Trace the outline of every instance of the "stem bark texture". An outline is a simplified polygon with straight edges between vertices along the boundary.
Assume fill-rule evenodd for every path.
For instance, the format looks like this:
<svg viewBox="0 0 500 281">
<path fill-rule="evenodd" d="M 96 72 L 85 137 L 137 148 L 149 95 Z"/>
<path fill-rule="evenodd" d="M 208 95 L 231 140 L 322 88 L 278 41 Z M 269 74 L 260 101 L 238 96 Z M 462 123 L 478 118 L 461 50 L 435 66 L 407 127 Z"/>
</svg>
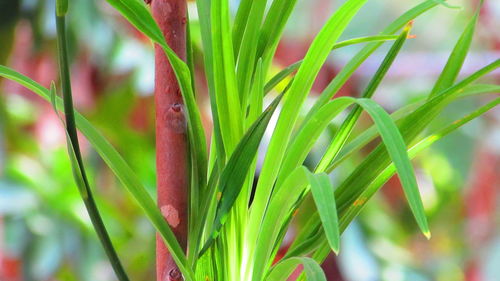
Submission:
<svg viewBox="0 0 500 281">
<path fill-rule="evenodd" d="M 155 94 L 156 116 L 156 152 L 158 205 L 163 215 L 173 230 L 181 246 L 186 250 L 187 244 L 188 209 L 188 166 L 187 127 L 183 101 L 176 77 L 162 48 L 155 45 Z M 153 16 L 161 29 L 169 46 L 184 60 L 186 56 L 186 0 L 152 0 L 150 4 Z M 157 234 L 157 281 L 173 281 L 182 280 L 181 274 L 161 238 Z"/>
</svg>

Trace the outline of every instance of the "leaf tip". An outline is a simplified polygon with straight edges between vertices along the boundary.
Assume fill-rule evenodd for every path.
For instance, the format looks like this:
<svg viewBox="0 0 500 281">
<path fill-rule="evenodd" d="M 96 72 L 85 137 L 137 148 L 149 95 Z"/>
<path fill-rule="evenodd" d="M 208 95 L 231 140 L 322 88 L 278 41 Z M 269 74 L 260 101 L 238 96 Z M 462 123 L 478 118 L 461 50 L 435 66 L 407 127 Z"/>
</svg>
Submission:
<svg viewBox="0 0 500 281">
<path fill-rule="evenodd" d="M 428 230 L 423 232 L 424 235 L 427 239 L 428 240 L 432 239 L 431 238 L 431 232 Z"/>
<path fill-rule="evenodd" d="M 340 248 L 339 250 L 339 245 L 337 245 L 333 248 L 332 249 L 333 251 L 336 256 L 340 255 L 339 254 Z"/>
</svg>

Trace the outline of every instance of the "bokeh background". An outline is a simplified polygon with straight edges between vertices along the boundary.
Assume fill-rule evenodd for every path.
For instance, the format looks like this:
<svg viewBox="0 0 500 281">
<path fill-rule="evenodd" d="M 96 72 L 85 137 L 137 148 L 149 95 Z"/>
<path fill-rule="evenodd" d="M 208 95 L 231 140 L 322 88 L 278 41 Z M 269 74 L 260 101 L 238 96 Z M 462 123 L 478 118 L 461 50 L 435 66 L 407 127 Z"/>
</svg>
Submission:
<svg viewBox="0 0 500 281">
<path fill-rule="evenodd" d="M 433 237 L 429 242 L 419 233 L 406 203 L 397 178 L 392 179 L 370 203 L 342 237 L 341 254 L 337 257 L 329 257 L 323 266 L 330 280 L 362 281 L 383 280 L 495 281 L 500 279 L 500 111 L 498 107 L 422 153 L 414 163 Z M 51 106 L 19 85 L 0 79 L 0 281 L 43 280 L 115 280 L 79 197 L 66 152 L 64 131 Z M 71 0 L 68 19 L 72 78 L 76 106 L 110 141 L 130 164 L 153 196 L 155 191 L 154 110 L 153 96 L 154 64 L 152 45 L 103 0 Z M 412 33 L 417 37 L 409 40 L 374 98 L 390 112 L 410 102 L 423 98 L 432 87 L 456 41 L 480 1 L 473 0 L 448 1 L 463 8 L 455 10 L 440 6 L 416 19 Z M 58 81 L 54 13 L 55 0 L 0 0 L 0 63 L 13 68 L 47 87 L 51 81 Z M 82 144 L 86 164 L 100 209 L 118 252 L 132 280 L 154 280 L 154 230 L 141 211 L 96 153 L 84 140 Z M 340 1 L 336 0 L 301 0 L 286 30 L 273 67 L 277 70 L 302 58 L 315 35 Z M 473 46 L 462 71 L 463 76 L 500 57 L 500 0 L 486 0 L 481 12 Z M 376 34 L 403 12 L 421 1 L 415 0 L 372 0 L 360 11 L 341 39 Z M 203 79 L 195 2 L 188 2 L 194 36 L 198 97 L 207 131 L 211 125 L 206 89 Z M 311 94 L 311 101 L 361 46 L 351 46 L 334 52 L 321 72 Z M 357 96 L 377 68 L 387 49 L 388 44 L 365 63 L 341 91 L 342 95 Z M 459 118 L 489 98 L 481 97 L 456 102 L 431 125 L 435 128 Z M 354 160 L 333 173 L 334 184 L 358 163 Z M 315 162 L 328 140 L 326 136 L 307 161 Z M 303 209 L 289 235 L 290 239 L 310 210 Z M 485 78 L 490 83 L 500 83 L 500 70 Z M 369 118 L 363 116 L 359 132 L 371 124 Z M 362 160 L 365 150 L 356 157 Z"/>
</svg>

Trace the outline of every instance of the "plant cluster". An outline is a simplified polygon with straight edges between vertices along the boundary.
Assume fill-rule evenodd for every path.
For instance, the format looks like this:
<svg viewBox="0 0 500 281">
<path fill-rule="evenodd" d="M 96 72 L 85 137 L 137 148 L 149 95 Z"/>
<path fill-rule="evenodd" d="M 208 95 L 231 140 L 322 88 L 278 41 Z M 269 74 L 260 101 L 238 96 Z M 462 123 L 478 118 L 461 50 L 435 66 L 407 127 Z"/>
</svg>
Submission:
<svg viewBox="0 0 500 281">
<path fill-rule="evenodd" d="M 73 109 L 64 24 L 68 6 L 67 1 L 58 0 L 56 9 L 62 98 L 57 97 L 55 84 L 48 90 L 26 76 L 0 65 L 0 76 L 16 81 L 53 104 L 55 109 L 64 111 L 69 155 L 72 161 L 75 179 L 94 226 L 119 279 L 129 280 L 100 218 L 86 175 L 76 132 L 82 133 L 141 207 L 166 244 L 185 280 L 285 280 L 302 263 L 306 280 L 325 280 L 320 264 L 331 251 L 338 253 L 341 234 L 383 184 L 395 174 L 399 176 L 409 205 L 419 227 L 425 236 L 431 237 L 411 162 L 417 153 L 499 104 L 498 97 L 453 123 L 431 132 L 425 130 L 434 118 L 455 100 L 500 91 L 500 86 L 475 82 L 500 66 L 498 59 L 457 82 L 458 76 L 471 44 L 479 12 L 471 18 L 453 49 L 445 66 L 426 100 L 415 102 L 389 115 L 372 97 L 410 35 L 413 19 L 438 6 L 450 6 L 441 0 L 426 0 L 407 11 L 376 35 L 338 42 L 340 36 L 367 0 L 347 0 L 336 10 L 316 36 L 304 58 L 274 75 L 270 75 L 270 68 L 284 28 L 298 0 L 241 0 L 236 15 L 232 20 L 227 0 L 196 0 L 201 29 L 205 76 L 207 80 L 214 126 L 209 150 L 196 99 L 191 38 L 187 38 L 188 54 L 186 63 L 171 50 L 145 4 L 138 0 L 106 0 L 133 25 L 164 50 L 176 74 L 183 96 L 188 123 L 190 184 L 189 203 L 188 252 L 184 252 L 153 200 L 128 164 L 103 136 L 81 115 Z M 302 118 L 299 114 L 318 74 L 331 52 L 354 43 L 366 45 L 345 65 Z M 360 65 L 385 43 L 393 44 L 359 97 L 334 97 Z M 275 257 L 294 216 L 307 196 L 312 196 L 316 206 L 316 212 L 300 230 L 283 258 L 275 263 Z M 328 175 L 353 154 L 380 136 L 381 141 L 346 178 L 339 186 L 333 187 Z M 304 167 L 304 161 L 320 136 L 337 116 L 345 111 L 350 112 L 335 133 L 320 161 L 313 167 Z M 256 158 L 259 146 L 266 130 L 272 130 L 272 135 L 259 175 L 256 180 Z M 356 136 L 350 137 L 363 111 L 369 114 L 374 123 L 373 127 Z M 272 91 L 281 83 L 288 83 L 279 94 Z M 273 114 L 277 115 L 277 125 L 271 129 L 269 125 Z M 265 108 L 264 100 L 272 96 L 273 101 Z"/>
</svg>

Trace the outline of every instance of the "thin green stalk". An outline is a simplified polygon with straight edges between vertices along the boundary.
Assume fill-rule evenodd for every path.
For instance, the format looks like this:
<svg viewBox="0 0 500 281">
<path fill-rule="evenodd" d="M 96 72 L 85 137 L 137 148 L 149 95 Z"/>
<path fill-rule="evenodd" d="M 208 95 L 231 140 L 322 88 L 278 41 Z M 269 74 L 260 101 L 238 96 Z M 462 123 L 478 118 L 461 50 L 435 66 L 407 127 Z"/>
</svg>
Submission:
<svg viewBox="0 0 500 281">
<path fill-rule="evenodd" d="M 63 97 L 63 101 L 66 120 L 66 129 L 69 140 L 68 147 L 70 154 L 75 156 L 76 163 L 78 167 L 73 167 L 74 171 L 80 174 L 84 190 L 80 189 L 81 195 L 95 230 L 100 240 L 106 254 L 117 277 L 121 281 L 128 281 L 129 279 L 117 255 L 100 215 L 91 191 L 84 167 L 77 135 L 75 117 L 73 105 L 70 77 L 66 36 L 65 16 L 67 9 L 67 1 L 57 1 L 56 18 L 57 35 L 58 47 L 59 63 Z M 75 174 L 75 181 L 80 181 Z"/>
</svg>

